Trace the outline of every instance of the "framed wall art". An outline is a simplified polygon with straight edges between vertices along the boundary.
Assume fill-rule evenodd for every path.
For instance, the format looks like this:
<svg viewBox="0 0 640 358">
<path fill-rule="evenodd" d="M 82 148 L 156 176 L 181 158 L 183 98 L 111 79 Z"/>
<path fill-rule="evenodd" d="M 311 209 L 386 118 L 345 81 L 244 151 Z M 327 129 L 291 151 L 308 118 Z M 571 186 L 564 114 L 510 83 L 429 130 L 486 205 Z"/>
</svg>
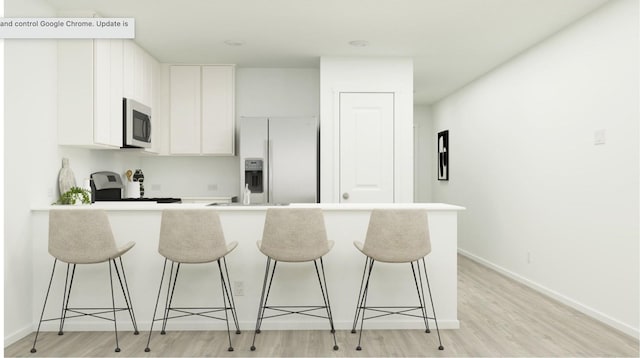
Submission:
<svg viewBox="0 0 640 358">
<path fill-rule="evenodd" d="M 438 180 L 442 180 L 445 181 L 449 180 L 449 130 L 438 132 L 437 136 L 438 162 L 438 166 L 437 170 Z"/>
</svg>

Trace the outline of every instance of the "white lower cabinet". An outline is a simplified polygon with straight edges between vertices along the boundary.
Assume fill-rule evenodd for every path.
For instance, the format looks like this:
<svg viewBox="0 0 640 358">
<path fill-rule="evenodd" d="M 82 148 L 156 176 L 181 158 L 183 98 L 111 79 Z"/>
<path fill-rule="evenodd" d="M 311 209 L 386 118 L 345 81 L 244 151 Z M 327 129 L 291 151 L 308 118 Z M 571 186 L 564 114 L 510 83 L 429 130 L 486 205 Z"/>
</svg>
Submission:
<svg viewBox="0 0 640 358">
<path fill-rule="evenodd" d="M 170 153 L 177 155 L 234 155 L 235 118 L 235 65 L 172 65 L 170 71 Z"/>
<path fill-rule="evenodd" d="M 121 148 L 122 142 L 123 54 L 123 40 L 112 39 L 80 40 L 58 40 L 58 144 L 63 145 L 68 145 L 99 148 Z"/>
</svg>

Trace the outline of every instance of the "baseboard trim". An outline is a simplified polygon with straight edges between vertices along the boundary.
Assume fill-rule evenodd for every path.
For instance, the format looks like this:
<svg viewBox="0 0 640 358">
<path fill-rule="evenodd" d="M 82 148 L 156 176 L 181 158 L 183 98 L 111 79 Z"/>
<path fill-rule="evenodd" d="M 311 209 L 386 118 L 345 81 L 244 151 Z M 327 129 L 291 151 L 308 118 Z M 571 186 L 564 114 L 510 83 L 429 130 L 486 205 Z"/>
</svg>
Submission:
<svg viewBox="0 0 640 358">
<path fill-rule="evenodd" d="M 458 248 L 458 253 L 476 262 L 497 272 L 529 287 L 551 298 L 575 309 L 619 331 L 636 339 L 640 339 L 640 330 L 605 314 L 581 303 L 573 299 L 548 288 L 540 284 L 491 262 L 468 251 Z"/>
<path fill-rule="evenodd" d="M 261 329 L 266 330 L 326 330 L 329 326 L 328 321 L 303 321 L 294 320 L 288 321 L 264 320 Z M 380 319 L 366 322 L 364 328 L 372 330 L 393 329 L 403 330 L 416 329 L 424 329 L 424 322 L 418 319 L 397 321 Z M 174 322 L 169 321 L 167 330 L 211 330 L 215 331 L 226 330 L 226 323 L 204 320 L 178 320 Z M 68 319 L 65 323 L 65 331 L 113 331 L 113 324 L 109 322 L 74 322 Z M 460 325 L 459 320 L 438 320 L 439 329 L 459 329 Z M 333 323 L 337 330 L 352 330 L 352 321 L 337 321 Z M 240 329 L 247 332 L 254 330 L 256 321 L 239 321 Z M 44 322 L 41 328 L 42 331 L 57 331 L 59 326 L 57 322 Z M 123 319 L 118 326 L 120 331 L 127 332 L 133 330 L 130 321 Z M 151 321 L 138 321 L 138 330 L 148 332 Z M 157 322 L 154 325 L 154 332 L 160 329 L 161 323 Z M 430 319 L 429 324 L 431 328 L 435 329 L 435 324 Z M 19 339 L 32 332 L 28 331 L 27 333 L 19 337 Z M 230 329 L 234 329 L 232 323 Z"/>
<path fill-rule="evenodd" d="M 8 335 L 5 335 L 4 340 L 4 346 L 5 348 L 23 338 L 33 332 L 33 328 L 30 324 Z"/>
</svg>

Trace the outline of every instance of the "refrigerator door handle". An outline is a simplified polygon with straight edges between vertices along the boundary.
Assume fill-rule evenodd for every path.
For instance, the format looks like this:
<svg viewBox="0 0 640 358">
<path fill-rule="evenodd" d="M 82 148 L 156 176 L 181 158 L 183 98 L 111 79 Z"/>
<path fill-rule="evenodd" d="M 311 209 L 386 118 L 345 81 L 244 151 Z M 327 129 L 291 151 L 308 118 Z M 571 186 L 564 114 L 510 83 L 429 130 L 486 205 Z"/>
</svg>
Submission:
<svg viewBox="0 0 640 358">
<path fill-rule="evenodd" d="M 274 165 L 273 158 L 273 142 L 270 138 L 267 142 L 268 160 L 268 190 L 266 203 L 272 203 L 273 199 L 273 163 Z"/>
</svg>

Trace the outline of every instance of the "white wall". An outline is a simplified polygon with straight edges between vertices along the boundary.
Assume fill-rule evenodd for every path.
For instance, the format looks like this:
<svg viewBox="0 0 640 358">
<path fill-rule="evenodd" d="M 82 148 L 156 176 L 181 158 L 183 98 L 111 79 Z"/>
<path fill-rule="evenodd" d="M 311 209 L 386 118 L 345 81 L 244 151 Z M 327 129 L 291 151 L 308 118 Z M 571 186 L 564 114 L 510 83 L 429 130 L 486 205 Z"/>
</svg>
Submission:
<svg viewBox="0 0 640 358">
<path fill-rule="evenodd" d="M 435 201 L 457 204 L 468 207 L 459 220 L 459 246 L 462 251 L 523 281 L 631 335 L 638 336 L 639 318 L 639 178 L 638 1 L 622 0 L 611 3 L 433 106 L 434 123 L 433 134 L 441 130 L 450 129 L 450 182 L 433 181 Z M 606 131 L 606 145 L 594 145 L 594 133 L 602 129 Z"/>
<path fill-rule="evenodd" d="M 236 86 L 237 90 L 236 97 L 237 116 L 256 117 L 262 116 L 285 117 L 297 116 L 306 117 L 314 116 L 319 117 L 319 93 L 320 89 L 318 69 L 294 68 L 238 68 L 236 74 Z"/>
<path fill-rule="evenodd" d="M 137 157 L 117 151 L 95 151 L 57 146 L 57 45 L 55 40 L 30 40 L 5 40 L 4 87 L 4 194 L 4 329 L 5 347 L 34 330 L 32 303 L 24 298 L 33 297 L 32 284 L 34 275 L 48 275 L 48 272 L 32 272 L 31 207 L 49 204 L 57 200 L 59 195 L 57 181 L 62 157 L 68 157 L 78 184 L 94 170 L 112 170 L 122 172 L 124 168 L 139 165 Z M 56 17 L 55 11 L 44 2 L 36 0 L 5 1 L 5 17 Z"/>
<path fill-rule="evenodd" d="M 394 194 L 396 202 L 413 202 L 414 197 L 413 168 L 413 61 L 409 58 L 402 58 L 322 57 L 320 66 L 320 145 L 321 149 L 320 168 L 320 189 L 321 203 L 339 202 L 340 189 L 338 181 L 339 173 L 339 108 L 337 100 L 340 92 L 395 92 L 394 155 Z"/>
<path fill-rule="evenodd" d="M 319 116 L 319 69 L 277 68 L 236 68 L 236 118 L 244 116 Z M 238 156 L 230 157 L 187 157 L 143 156 L 140 166 L 145 174 L 145 195 L 161 197 L 214 196 L 240 196 L 240 172 Z M 168 81 L 168 66 L 164 65 L 162 70 L 164 82 Z M 163 85 L 168 88 L 168 82 Z M 161 101 L 161 105 L 167 101 Z M 169 91 L 164 92 L 167 96 Z"/>
<path fill-rule="evenodd" d="M 436 146 L 434 138 L 432 135 L 433 129 L 433 123 L 431 110 L 431 106 L 421 105 L 416 105 L 414 108 L 414 202 L 432 202 L 432 179 L 435 174 L 435 165 Z"/>
<path fill-rule="evenodd" d="M 47 160 L 50 156 L 57 157 L 57 148 L 51 144 L 51 133 L 56 133 L 56 48 L 55 41 L 45 40 L 5 40 L 4 93 L 5 97 L 4 126 L 4 170 L 5 174 L 4 189 L 5 196 L 4 217 L 4 322 L 5 346 L 32 331 L 32 316 L 30 299 L 33 295 L 31 287 L 32 281 L 32 248 L 30 240 L 30 209 L 31 201 L 36 192 L 41 192 L 39 185 L 55 178 L 50 172 L 61 162 L 54 163 Z M 5 17 L 50 16 L 54 14 L 51 8 L 39 1 L 5 1 Z M 46 153 L 40 152 L 41 147 Z"/>
</svg>

